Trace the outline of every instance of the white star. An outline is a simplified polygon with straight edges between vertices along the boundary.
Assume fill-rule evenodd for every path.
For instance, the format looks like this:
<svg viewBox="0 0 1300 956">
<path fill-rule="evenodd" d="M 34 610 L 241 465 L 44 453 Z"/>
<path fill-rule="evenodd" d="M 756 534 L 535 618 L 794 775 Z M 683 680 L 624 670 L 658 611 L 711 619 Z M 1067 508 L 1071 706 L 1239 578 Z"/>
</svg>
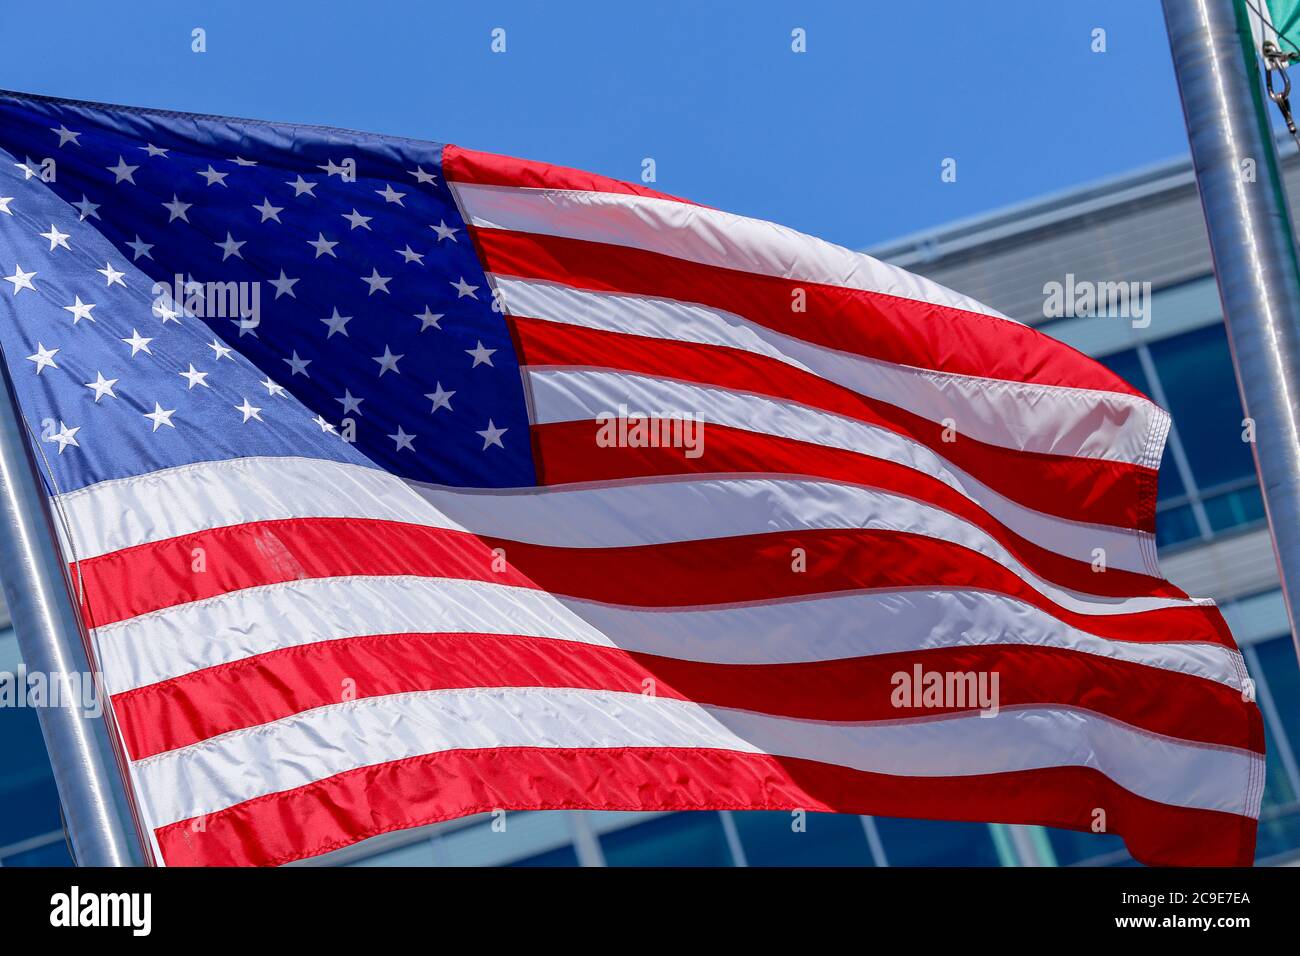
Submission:
<svg viewBox="0 0 1300 956">
<path fill-rule="evenodd" d="M 250 317 L 243 317 L 231 318 L 230 320 L 239 330 L 240 339 L 246 335 L 251 335 L 255 338 L 259 337 L 256 330 L 259 322 L 254 320 Z"/>
<path fill-rule="evenodd" d="M 125 244 L 133 250 L 133 261 L 138 259 L 142 256 L 151 259 L 153 258 L 150 251 L 154 244 L 144 243 L 136 233 L 134 241 Z"/>
<path fill-rule="evenodd" d="M 94 402 L 98 403 L 100 399 L 106 395 L 110 397 L 117 398 L 113 391 L 113 387 L 118 381 L 118 379 L 105 379 L 101 372 L 97 371 L 97 380 L 92 383 L 84 383 L 85 387 L 92 389 L 95 393 Z"/>
<path fill-rule="evenodd" d="M 413 316 L 421 322 L 421 333 L 431 327 L 440 330 L 439 322 L 444 316 L 444 314 L 436 314 L 431 312 L 427 304 L 423 314 Z"/>
<path fill-rule="evenodd" d="M 336 306 L 331 317 L 319 320 L 328 326 L 329 330 L 327 334 L 327 339 L 337 332 L 347 336 L 346 324 L 353 319 L 353 316 L 341 316 Z"/>
<path fill-rule="evenodd" d="M 149 143 L 144 146 L 139 148 L 147 152 L 150 157 L 167 157 L 169 150 L 166 148 L 155 147 L 152 143 Z"/>
<path fill-rule="evenodd" d="M 406 173 L 414 177 L 419 184 L 436 183 L 436 176 L 423 170 L 422 166 L 417 166 L 415 170 L 410 170 Z"/>
<path fill-rule="evenodd" d="M 318 165 L 317 168 L 323 171 L 328 175 L 339 175 L 340 177 L 350 169 L 347 165 L 336 165 L 332 159 L 327 159 L 327 163 L 323 165 Z"/>
<path fill-rule="evenodd" d="M 173 322 L 179 325 L 179 317 L 180 313 L 171 308 L 172 303 L 169 296 L 165 301 L 156 301 L 152 308 L 152 313 L 160 318 L 164 325 L 169 321 Z"/>
<path fill-rule="evenodd" d="M 387 184 L 383 190 L 375 190 L 376 193 L 384 198 L 387 203 L 395 203 L 400 206 L 404 206 L 401 200 L 407 194 L 397 192 L 393 190 L 391 184 Z"/>
<path fill-rule="evenodd" d="M 215 242 L 214 244 L 223 250 L 223 262 L 233 255 L 242 259 L 242 254 L 239 249 L 247 242 L 234 240 L 231 234 L 228 230 L 225 242 Z"/>
<path fill-rule="evenodd" d="M 91 203 L 83 192 L 82 200 L 78 203 L 72 203 L 71 205 L 80 211 L 79 221 L 83 221 L 88 218 L 100 219 L 98 212 L 99 204 Z"/>
<path fill-rule="evenodd" d="M 390 370 L 395 372 L 400 375 L 400 371 L 397 367 L 397 362 L 405 355 L 391 353 L 390 348 L 386 344 L 384 355 L 372 357 L 380 366 L 379 376 L 381 379 L 383 374 Z"/>
<path fill-rule="evenodd" d="M 13 163 L 13 165 L 23 171 L 25 181 L 30 179 L 38 174 L 30 157 L 27 157 L 24 162 Z"/>
<path fill-rule="evenodd" d="M 343 218 L 347 219 L 351 224 L 351 229 L 354 230 L 359 227 L 363 227 L 369 231 L 371 227 L 368 225 L 373 217 L 369 217 L 359 214 L 354 207 L 350 214 L 341 214 Z"/>
<path fill-rule="evenodd" d="M 38 351 L 34 354 L 26 357 L 27 359 L 36 363 L 36 373 L 39 375 L 45 367 L 59 368 L 52 358 L 61 350 L 59 348 L 47 349 L 38 340 Z"/>
<path fill-rule="evenodd" d="M 322 233 L 318 233 L 318 239 L 314 241 L 308 241 L 308 244 L 315 248 L 317 258 L 324 254 L 337 258 L 337 255 L 333 251 L 333 247 L 337 245 L 339 241 L 333 241 L 327 240 Z"/>
<path fill-rule="evenodd" d="M 443 389 L 439 381 L 434 393 L 426 393 L 424 397 L 429 398 L 432 402 L 431 414 L 436 412 L 439 408 L 445 408 L 450 411 L 453 410 L 450 402 L 451 397 L 455 394 L 455 390 L 448 391 Z"/>
<path fill-rule="evenodd" d="M 49 251 L 53 252 L 58 246 L 71 251 L 67 241 L 71 234 L 62 233 L 52 224 L 49 232 L 38 234 L 43 238 L 47 239 L 50 243 L 50 247 Z"/>
<path fill-rule="evenodd" d="M 403 429 L 399 426 L 397 434 L 386 436 L 395 441 L 396 445 L 395 451 L 401 451 L 404 447 L 413 451 L 413 441 L 418 435 L 405 433 Z"/>
<path fill-rule="evenodd" d="M 140 336 L 137 330 L 133 328 L 132 337 L 120 339 L 123 342 L 130 345 L 132 350 L 131 357 L 135 357 L 138 352 L 143 351 L 148 354 L 152 355 L 149 345 L 154 339 Z"/>
<path fill-rule="evenodd" d="M 119 155 L 119 163 L 114 167 L 107 167 L 107 170 L 115 175 L 115 184 L 119 184 L 124 181 L 134 184 L 133 174 L 139 167 L 126 164 L 124 158 Z"/>
<path fill-rule="evenodd" d="M 82 319 L 86 319 L 92 321 L 96 321 L 90 311 L 96 306 L 93 304 L 86 304 L 81 301 L 79 296 L 75 296 L 75 304 L 68 306 L 62 308 L 72 313 L 74 326 Z"/>
<path fill-rule="evenodd" d="M 458 295 L 458 299 L 467 296 L 477 299 L 476 291 L 479 286 L 471 285 L 466 282 L 462 275 L 459 281 L 450 283 L 457 291 Z"/>
<path fill-rule="evenodd" d="M 361 416 L 360 405 L 365 399 L 352 396 L 349 389 L 345 389 L 345 396 L 335 399 L 343 405 L 343 415 L 346 416 L 353 413 Z"/>
<path fill-rule="evenodd" d="M 60 428 L 58 432 L 52 435 L 46 440 L 50 442 L 55 442 L 59 444 L 59 454 L 61 455 L 67 446 L 80 447 L 74 436 L 80 430 L 80 426 L 69 428 L 61 419 L 59 423 Z"/>
<path fill-rule="evenodd" d="M 16 295 L 23 289 L 28 289 L 36 291 L 31 279 L 37 274 L 35 271 L 29 272 L 25 272 L 20 268 L 22 266 L 15 264 L 15 275 L 4 278 L 14 284 L 13 294 Z"/>
<path fill-rule="evenodd" d="M 225 358 L 229 359 L 233 350 L 220 342 L 215 338 L 212 343 L 208 343 L 208 347 L 213 349 L 215 354 L 215 359 L 218 360 Z"/>
<path fill-rule="evenodd" d="M 153 305 L 152 313 L 162 320 L 162 324 L 174 323 L 178 325 L 182 323 L 177 317 L 182 314 L 171 308 L 175 304 L 169 294 L 168 297 L 159 297 Z"/>
<path fill-rule="evenodd" d="M 291 367 L 291 375 L 296 375 L 301 374 L 310 379 L 310 376 L 306 369 L 313 360 L 300 358 L 295 350 L 291 358 L 282 360 Z"/>
<path fill-rule="evenodd" d="M 416 262 L 423 265 L 424 254 L 418 253 L 412 250 L 408 244 L 404 249 L 394 251 L 403 256 L 405 263 Z"/>
<path fill-rule="evenodd" d="M 258 383 L 268 390 L 269 397 L 273 398 L 281 394 L 285 394 L 287 390 L 273 381 L 269 377 Z"/>
<path fill-rule="evenodd" d="M 487 429 L 475 432 L 484 438 L 484 444 L 481 450 L 486 451 L 490 446 L 495 445 L 504 449 L 501 437 L 510 429 L 506 428 L 497 428 L 490 418 Z"/>
<path fill-rule="evenodd" d="M 59 141 L 58 145 L 60 148 L 70 142 L 79 147 L 82 145 L 77 141 L 81 133 L 68 130 L 65 125 L 61 124 L 60 128 L 49 128 L 53 132 L 59 137 Z"/>
<path fill-rule="evenodd" d="M 155 402 L 155 410 L 151 413 L 144 413 L 143 416 L 149 419 L 153 422 L 152 432 L 156 432 L 160 426 L 165 425 L 175 428 L 174 424 L 171 420 L 171 416 L 175 413 L 175 409 L 167 410 L 162 408 L 159 403 Z"/>
<path fill-rule="evenodd" d="M 369 277 L 361 277 L 361 280 L 369 285 L 370 289 L 368 294 L 372 295 L 377 291 L 381 291 L 389 295 L 387 284 L 393 277 L 384 277 L 380 275 L 376 269 L 372 268 L 372 275 Z"/>
<path fill-rule="evenodd" d="M 210 163 L 206 171 L 198 171 L 197 174 L 204 178 L 208 186 L 218 183 L 228 188 L 224 180 L 230 174 L 215 171 Z"/>
<path fill-rule="evenodd" d="M 258 206 L 256 205 L 252 207 L 261 214 L 261 222 L 265 222 L 271 219 L 280 224 L 279 214 L 285 207 L 276 207 L 269 203 L 269 199 L 264 197 L 263 205 Z"/>
<path fill-rule="evenodd" d="M 440 220 L 439 226 L 429 226 L 437 233 L 439 243 L 444 239 L 450 239 L 454 242 L 458 242 L 455 235 L 460 229 L 453 227 L 448 227 L 444 220 Z"/>
<path fill-rule="evenodd" d="M 186 211 L 194 205 L 180 201 L 174 192 L 173 199 L 170 203 L 163 203 L 162 205 L 169 210 L 169 223 L 179 218 L 184 221 L 189 222 Z"/>
<path fill-rule="evenodd" d="M 211 373 L 196 370 L 193 364 L 189 363 L 188 370 L 183 372 L 177 373 L 182 377 L 186 378 L 188 383 L 187 390 L 192 390 L 197 384 L 209 388 L 211 387 L 206 381 L 206 376 Z"/>
<path fill-rule="evenodd" d="M 295 198 L 305 193 L 315 198 L 314 189 L 318 183 L 304 180 L 300 174 L 295 182 L 287 182 L 285 184 L 295 189 Z"/>
<path fill-rule="evenodd" d="M 322 431 L 331 433 L 335 432 L 335 426 L 325 420 L 322 416 L 318 415 L 312 421 L 320 427 Z"/>
<path fill-rule="evenodd" d="M 231 161 L 242 167 L 254 167 L 258 165 L 257 161 L 245 159 L 241 156 L 234 156 Z"/>
<path fill-rule="evenodd" d="M 260 417 L 261 408 L 252 406 L 245 396 L 242 406 L 232 406 L 243 415 L 243 423 L 247 423 L 250 419 L 254 419 L 260 422 L 263 421 Z"/>
<path fill-rule="evenodd" d="M 498 349 L 489 349 L 485 348 L 480 339 L 476 343 L 476 348 L 471 350 L 464 350 L 468 355 L 472 356 L 474 360 L 471 367 L 475 368 L 482 364 L 486 364 L 495 368 L 490 356 Z"/>
<path fill-rule="evenodd" d="M 283 269 L 280 269 L 280 275 L 278 279 L 268 280 L 269 284 L 276 288 L 275 300 L 285 293 L 291 297 L 296 298 L 296 294 L 293 291 L 293 285 L 300 281 L 299 278 L 291 278 L 287 277 Z"/>
<path fill-rule="evenodd" d="M 107 281 L 106 283 L 109 287 L 115 283 L 125 288 L 125 283 L 121 280 L 125 273 L 116 270 L 112 267 L 111 262 L 106 262 L 105 269 L 96 270 L 99 274 L 104 275 Z"/>
<path fill-rule="evenodd" d="M 9 207 L 9 203 L 11 203 L 14 197 L 0 197 L 0 212 L 12 216 L 13 214 Z"/>
</svg>

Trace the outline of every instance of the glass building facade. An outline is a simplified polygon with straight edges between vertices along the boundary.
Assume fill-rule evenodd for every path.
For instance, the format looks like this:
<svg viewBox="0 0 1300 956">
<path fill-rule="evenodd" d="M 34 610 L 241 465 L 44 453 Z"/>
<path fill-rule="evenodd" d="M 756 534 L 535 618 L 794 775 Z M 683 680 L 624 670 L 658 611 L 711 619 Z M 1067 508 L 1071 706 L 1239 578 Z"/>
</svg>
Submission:
<svg viewBox="0 0 1300 956">
<path fill-rule="evenodd" d="M 959 289 L 1096 357 L 1170 411 L 1174 422 L 1163 462 L 1157 521 L 1162 568 L 1188 592 L 1217 599 L 1241 645 L 1267 727 L 1268 769 L 1256 860 L 1265 864 L 1300 863 L 1300 674 L 1281 599 L 1219 306 L 1194 187 L 1185 164 L 1174 164 L 899 241 L 872 252 Z M 1134 865 L 1118 837 L 1043 828 L 782 812 L 603 813 L 589 812 L 520 813 L 480 816 L 382 836 L 310 861 L 304 865 L 710 866 Z M 0 866 L 68 864 L 57 799 L 34 711 L 0 707 Z M 1068 273 L 1091 280 L 1151 282 L 1146 318 L 1139 322 L 1105 317 L 1044 318 L 1042 285 Z M 15 671 L 20 656 L 11 630 L 0 631 L 0 671 Z M 1284 157 L 1291 196 L 1300 195 L 1300 162 L 1293 153 Z"/>
</svg>

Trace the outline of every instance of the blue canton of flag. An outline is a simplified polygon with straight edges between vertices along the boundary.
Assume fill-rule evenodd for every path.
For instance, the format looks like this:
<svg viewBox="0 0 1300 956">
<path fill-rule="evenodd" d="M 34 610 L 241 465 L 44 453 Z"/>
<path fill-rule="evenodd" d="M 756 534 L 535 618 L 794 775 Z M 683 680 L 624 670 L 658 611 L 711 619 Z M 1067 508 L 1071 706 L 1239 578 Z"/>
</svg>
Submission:
<svg viewBox="0 0 1300 956">
<path fill-rule="evenodd" d="M 534 481 L 524 396 L 511 340 L 441 171 L 441 148 L 433 144 L 318 128 L 90 107 L 8 95 L 0 98 L 5 147 L 0 154 L 0 269 L 24 321 L 3 323 L 0 340 L 12 364 L 29 355 L 28 374 L 15 376 L 26 415 L 37 422 L 60 490 L 189 462 L 268 454 L 296 454 L 372 463 L 411 480 L 441 485 L 488 487 L 529 485 Z"/>
</svg>

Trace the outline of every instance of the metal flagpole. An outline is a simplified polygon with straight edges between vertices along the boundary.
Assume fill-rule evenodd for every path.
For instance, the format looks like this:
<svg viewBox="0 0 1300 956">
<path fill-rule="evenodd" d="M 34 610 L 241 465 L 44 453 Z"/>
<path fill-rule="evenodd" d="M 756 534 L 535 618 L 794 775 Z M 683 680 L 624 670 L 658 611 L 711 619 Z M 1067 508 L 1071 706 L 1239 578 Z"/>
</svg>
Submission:
<svg viewBox="0 0 1300 956">
<path fill-rule="evenodd" d="M 72 595 L 49 504 L 29 442 L 6 363 L 0 362 L 0 552 L 3 556 L 3 588 L 27 673 L 44 675 L 48 699 L 37 708 L 76 861 L 82 866 L 139 866 L 146 858 L 105 720 L 86 707 L 85 687 L 93 680 L 79 613 Z"/>
<path fill-rule="evenodd" d="M 1164 12 L 1234 365 L 1246 413 L 1254 424 L 1253 450 L 1292 631 L 1300 654 L 1297 618 L 1300 608 L 1300 272 L 1287 203 L 1245 8 L 1235 0 L 1163 0 Z"/>
</svg>

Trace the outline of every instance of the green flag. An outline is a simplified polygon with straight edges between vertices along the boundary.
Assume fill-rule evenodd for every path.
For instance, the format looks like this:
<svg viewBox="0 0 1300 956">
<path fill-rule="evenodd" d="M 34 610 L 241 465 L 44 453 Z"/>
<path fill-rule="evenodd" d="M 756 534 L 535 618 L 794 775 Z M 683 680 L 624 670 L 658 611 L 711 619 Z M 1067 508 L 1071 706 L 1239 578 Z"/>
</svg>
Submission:
<svg viewBox="0 0 1300 956">
<path fill-rule="evenodd" d="M 1265 41 L 1271 41 L 1284 53 L 1295 59 L 1300 59 L 1300 0 L 1238 0 L 1246 10 L 1257 49 L 1262 47 Z"/>
<path fill-rule="evenodd" d="M 1300 32 L 1297 28 L 1297 24 L 1300 19 L 1300 0 L 1268 0 L 1267 6 L 1271 16 L 1275 30 L 1285 38 L 1293 38 Z M 1282 48 L 1296 52 L 1291 45 L 1283 41 Z"/>
</svg>

